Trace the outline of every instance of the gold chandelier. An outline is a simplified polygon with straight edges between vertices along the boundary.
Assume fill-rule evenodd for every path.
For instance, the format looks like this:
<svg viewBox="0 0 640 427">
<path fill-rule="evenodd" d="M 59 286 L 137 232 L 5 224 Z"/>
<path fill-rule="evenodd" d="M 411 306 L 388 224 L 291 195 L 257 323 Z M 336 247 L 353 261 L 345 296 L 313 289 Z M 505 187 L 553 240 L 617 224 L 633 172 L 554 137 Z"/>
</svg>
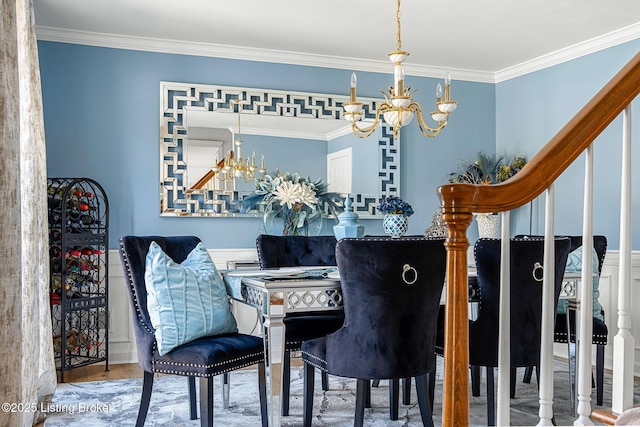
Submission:
<svg viewBox="0 0 640 427">
<path fill-rule="evenodd" d="M 231 104 L 238 104 L 238 130 L 234 138 L 235 150 L 231 150 L 224 159 L 220 161 L 216 158 L 215 164 L 211 169 L 215 174 L 216 178 L 222 181 L 231 181 L 236 179 L 243 178 L 246 183 L 255 179 L 255 173 L 258 172 L 262 175 L 266 174 L 266 170 L 264 162 L 264 155 L 262 155 L 260 167 L 256 167 L 255 151 L 250 158 L 243 159 L 241 152 L 242 146 L 240 112 L 240 100 L 232 100 Z"/>
<path fill-rule="evenodd" d="M 368 127 L 363 127 L 358 124 L 364 117 L 363 104 L 356 99 L 357 78 L 354 71 L 351 77 L 350 102 L 344 104 L 345 118 L 351 122 L 353 131 L 359 138 L 366 138 L 374 132 L 382 114 L 386 123 L 393 127 L 394 138 L 398 138 L 398 133 L 401 127 L 409 124 L 416 115 L 420 129 L 424 135 L 431 138 L 436 137 L 447 124 L 449 115 L 457 108 L 457 102 L 450 99 L 450 75 L 445 80 L 444 92 L 441 85 L 437 84 L 436 95 L 436 110 L 430 113 L 431 117 L 438 122 L 438 126 L 433 128 L 427 125 L 424 120 L 420 104 L 413 101 L 413 95 L 410 91 L 410 87 L 404 85 L 405 74 L 403 65 L 409 53 L 401 50 L 400 0 L 397 0 L 397 11 L 396 15 L 397 31 L 397 47 L 395 51 L 388 54 L 391 61 L 395 64 L 394 71 L 394 86 L 389 86 L 388 92 L 380 91 L 387 101 L 382 103 L 377 108 L 374 122 Z"/>
</svg>

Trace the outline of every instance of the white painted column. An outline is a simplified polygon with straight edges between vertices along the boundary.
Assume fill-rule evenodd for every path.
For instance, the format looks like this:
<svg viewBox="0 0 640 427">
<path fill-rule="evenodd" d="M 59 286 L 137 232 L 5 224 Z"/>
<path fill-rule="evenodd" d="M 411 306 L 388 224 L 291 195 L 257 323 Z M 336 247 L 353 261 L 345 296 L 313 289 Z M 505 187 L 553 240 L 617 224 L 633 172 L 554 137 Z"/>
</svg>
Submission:
<svg viewBox="0 0 640 427">
<path fill-rule="evenodd" d="M 618 300 L 618 331 L 614 339 L 613 348 L 613 365 L 612 410 L 619 414 L 633 406 L 634 356 L 635 343 L 631 331 L 632 320 L 631 303 L 631 246 L 632 213 L 631 164 L 631 104 L 623 111 L 623 130 L 622 153 L 621 181 L 620 236 L 619 267 Z"/>
</svg>

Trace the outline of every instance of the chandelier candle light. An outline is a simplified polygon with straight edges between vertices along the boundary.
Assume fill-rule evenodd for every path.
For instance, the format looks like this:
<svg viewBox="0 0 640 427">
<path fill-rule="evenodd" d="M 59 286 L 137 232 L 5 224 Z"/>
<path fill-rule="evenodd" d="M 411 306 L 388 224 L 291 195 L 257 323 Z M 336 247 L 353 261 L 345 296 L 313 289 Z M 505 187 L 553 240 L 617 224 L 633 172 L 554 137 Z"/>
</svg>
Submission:
<svg viewBox="0 0 640 427">
<path fill-rule="evenodd" d="M 240 111 L 240 100 L 231 100 L 232 104 L 238 104 L 238 131 L 234 137 L 235 150 L 230 151 L 224 159 L 220 161 L 216 158 L 215 164 L 211 169 L 219 180 L 226 181 L 231 181 L 238 178 L 243 178 L 246 183 L 255 179 L 255 172 L 258 171 L 263 177 L 266 173 L 264 161 L 264 155 L 262 155 L 260 168 L 256 167 L 255 153 L 252 154 L 251 159 L 247 158 L 243 160 L 241 152 L 242 141 L 241 134 Z"/>
<path fill-rule="evenodd" d="M 381 91 L 387 102 L 380 103 L 376 111 L 374 122 L 368 127 L 362 127 L 357 124 L 364 119 L 363 104 L 357 101 L 356 94 L 357 78 L 355 72 L 351 76 L 350 102 L 344 104 L 345 118 L 351 122 L 354 134 L 361 138 L 365 138 L 373 134 L 378 124 L 381 113 L 386 123 L 393 127 L 394 138 L 398 138 L 398 133 L 401 127 L 410 123 L 417 116 L 419 128 L 425 136 L 432 138 L 437 136 L 447 123 L 449 114 L 457 108 L 457 102 L 450 99 L 450 88 L 451 80 L 449 74 L 445 80 L 444 93 L 441 84 L 437 84 L 436 95 L 436 111 L 431 113 L 431 117 L 438 122 L 438 126 L 434 128 L 427 125 L 424 120 L 420 104 L 413 101 L 413 95 L 410 91 L 410 87 L 404 85 L 405 74 L 403 64 L 408 56 L 408 52 L 402 51 L 401 46 L 400 0 L 397 0 L 397 12 L 396 16 L 397 30 L 397 47 L 396 51 L 389 53 L 389 58 L 394 64 L 394 86 L 389 86 L 388 92 Z"/>
</svg>

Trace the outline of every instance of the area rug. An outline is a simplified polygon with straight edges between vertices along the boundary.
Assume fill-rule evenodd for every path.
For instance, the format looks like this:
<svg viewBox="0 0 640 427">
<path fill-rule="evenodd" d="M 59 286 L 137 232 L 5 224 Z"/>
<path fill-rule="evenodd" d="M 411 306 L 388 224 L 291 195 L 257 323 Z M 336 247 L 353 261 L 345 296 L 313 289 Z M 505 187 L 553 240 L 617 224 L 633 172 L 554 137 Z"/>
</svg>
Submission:
<svg viewBox="0 0 640 427">
<path fill-rule="evenodd" d="M 46 427 L 81 426 L 134 426 L 137 415 L 142 385 L 142 379 L 131 379 L 94 382 L 71 383 L 58 385 L 45 425 Z M 244 370 L 231 373 L 230 409 L 223 409 L 220 383 L 215 385 L 214 425 L 228 427 L 247 427 L 260 425 L 259 399 L 257 389 L 257 374 L 255 370 Z M 200 426 L 200 420 L 189 420 L 186 378 L 174 376 L 156 376 L 146 426 Z M 355 381 L 331 376 L 328 391 L 322 392 L 320 384 L 320 375 L 316 375 L 317 382 L 314 403 L 314 426 L 324 426 L 349 427 L 353 425 L 355 402 Z M 365 426 L 371 427 L 394 426 L 422 426 L 414 388 L 410 405 L 400 405 L 399 421 L 389 421 L 388 381 L 381 381 L 380 386 L 372 389 L 372 407 L 365 410 Z M 529 385 L 518 381 L 516 391 L 516 398 L 511 400 L 511 424 L 521 426 L 536 425 L 538 421 L 538 393 L 535 377 Z M 555 376 L 555 419 L 557 425 L 572 425 L 574 418 L 568 404 L 568 376 L 566 372 L 566 363 L 557 362 Z M 290 416 L 283 418 L 282 426 L 302 426 L 302 368 L 295 368 L 292 372 Z M 471 397 L 470 406 L 470 426 L 487 426 L 485 388 L 483 380 L 481 397 Z M 435 425 L 441 425 L 442 366 L 440 361 L 438 369 L 433 417 Z M 611 396 L 608 388 L 606 396 Z"/>
</svg>

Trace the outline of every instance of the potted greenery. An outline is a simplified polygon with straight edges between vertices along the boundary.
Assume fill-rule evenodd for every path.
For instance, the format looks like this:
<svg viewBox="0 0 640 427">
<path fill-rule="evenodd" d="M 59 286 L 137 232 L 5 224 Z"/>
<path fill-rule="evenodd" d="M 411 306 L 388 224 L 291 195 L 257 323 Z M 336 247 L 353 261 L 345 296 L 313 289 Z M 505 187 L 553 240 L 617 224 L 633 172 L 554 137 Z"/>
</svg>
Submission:
<svg viewBox="0 0 640 427">
<path fill-rule="evenodd" d="M 507 160 L 504 155 L 497 154 L 489 155 L 479 152 L 474 162 L 470 163 L 462 162 L 459 172 L 451 172 L 449 182 L 452 183 L 464 183 L 490 185 L 500 183 L 506 181 L 517 173 L 525 166 L 527 161 L 524 156 L 516 155 Z M 475 214 L 478 225 L 479 237 L 487 237 L 500 238 L 500 215 L 489 213 L 477 213 Z"/>
</svg>

